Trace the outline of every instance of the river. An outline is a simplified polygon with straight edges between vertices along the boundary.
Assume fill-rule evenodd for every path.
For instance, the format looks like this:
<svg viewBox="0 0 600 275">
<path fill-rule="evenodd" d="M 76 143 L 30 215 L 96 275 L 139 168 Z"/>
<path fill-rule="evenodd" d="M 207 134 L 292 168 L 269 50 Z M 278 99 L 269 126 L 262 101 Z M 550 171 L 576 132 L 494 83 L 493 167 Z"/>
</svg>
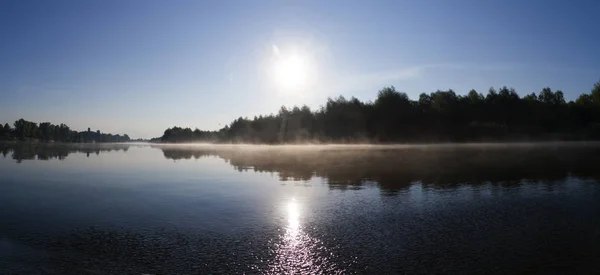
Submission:
<svg viewBox="0 0 600 275">
<path fill-rule="evenodd" d="M 14 144 L 0 144 L 0 273 L 5 274 L 323 274 L 395 274 L 399 273 L 486 274 L 565 274 L 600 272 L 600 146 L 596 143 L 488 144 L 387 146 L 353 145 L 308 145 L 286 146 L 110 144 Z"/>
</svg>

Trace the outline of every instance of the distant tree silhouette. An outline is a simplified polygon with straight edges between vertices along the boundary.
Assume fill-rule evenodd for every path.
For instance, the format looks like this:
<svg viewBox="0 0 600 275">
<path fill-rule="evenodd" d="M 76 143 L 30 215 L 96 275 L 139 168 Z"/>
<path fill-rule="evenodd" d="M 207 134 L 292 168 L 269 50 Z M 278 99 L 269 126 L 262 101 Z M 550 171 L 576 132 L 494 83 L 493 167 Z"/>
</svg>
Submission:
<svg viewBox="0 0 600 275">
<path fill-rule="evenodd" d="M 355 98 L 347 99 L 342 96 L 334 99 L 329 98 L 324 106 L 312 112 L 307 106 L 288 108 L 283 106 L 277 114 L 263 115 L 250 119 L 240 117 L 218 131 L 204 131 L 196 129 L 175 127 L 165 130 L 163 136 L 152 140 L 156 142 L 234 142 L 257 143 L 332 142 L 437 142 L 539 140 L 600 140 L 600 81 L 593 86 L 590 94 L 582 94 L 574 101 L 566 102 L 562 90 L 553 91 L 548 86 L 537 93 L 526 94 L 522 99 L 514 89 L 504 86 L 498 89 L 490 88 L 485 96 L 472 89 L 465 95 L 460 95 L 452 90 L 439 90 L 430 94 L 422 93 L 417 100 L 411 100 L 406 93 L 398 92 L 394 86 L 385 87 L 379 91 L 374 102 L 362 102 Z"/>
<path fill-rule="evenodd" d="M 127 135 L 120 136 L 122 135 L 101 134 L 99 130 L 96 132 L 91 132 L 90 128 L 85 132 L 72 131 L 66 124 L 55 125 L 49 122 L 35 123 L 21 118 L 13 123 L 14 129 L 11 128 L 7 122 L 4 127 L 0 127 L 0 140 L 38 141 L 49 142 L 47 141 L 66 142 L 125 142 L 130 141 L 130 137 Z"/>
<path fill-rule="evenodd" d="M 12 129 L 11 129 L 9 124 L 7 123 L 5 123 L 3 127 L 0 127 L 0 140 L 4 140 L 11 139 L 12 137 Z"/>
</svg>

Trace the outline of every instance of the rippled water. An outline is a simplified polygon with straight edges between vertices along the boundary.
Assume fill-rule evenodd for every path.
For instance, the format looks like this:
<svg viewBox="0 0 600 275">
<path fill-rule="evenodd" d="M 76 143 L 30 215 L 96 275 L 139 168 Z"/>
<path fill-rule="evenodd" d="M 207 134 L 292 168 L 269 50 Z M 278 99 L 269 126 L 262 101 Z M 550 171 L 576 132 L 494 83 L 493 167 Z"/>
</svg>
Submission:
<svg viewBox="0 0 600 275">
<path fill-rule="evenodd" d="M 567 273 L 600 273 L 600 145 L 593 143 L 554 144 L 395 146 L 163 146 L 135 144 L 70 145 L 48 144 L 0 144 L 0 274 L 200 274 L 213 273 L 320 274 L 459 273 L 463 274 L 518 273 L 562 274 Z"/>
</svg>

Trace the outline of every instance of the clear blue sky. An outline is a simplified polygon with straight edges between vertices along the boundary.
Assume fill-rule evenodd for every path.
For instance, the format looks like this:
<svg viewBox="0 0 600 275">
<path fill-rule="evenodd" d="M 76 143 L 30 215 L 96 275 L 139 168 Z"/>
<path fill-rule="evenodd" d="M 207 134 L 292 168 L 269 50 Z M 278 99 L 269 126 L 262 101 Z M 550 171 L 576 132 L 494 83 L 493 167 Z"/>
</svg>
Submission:
<svg viewBox="0 0 600 275">
<path fill-rule="evenodd" d="M 563 90 L 568 100 L 590 91 L 593 84 L 600 79 L 600 1 L 511 1 L 474 0 L 470 1 L 310 1 L 306 0 L 250 1 L 59 1 L 2 0 L 0 7 L 0 121 L 10 123 L 19 118 L 41 122 L 65 123 L 77 130 L 90 128 L 115 133 L 127 133 L 134 137 L 159 137 L 165 129 L 174 125 L 205 129 L 217 129 L 237 117 L 277 112 L 281 105 L 305 104 L 316 108 L 332 95 L 355 96 L 362 100 L 372 100 L 381 86 L 392 85 L 415 99 L 419 93 L 451 88 L 462 95 L 473 88 L 485 94 L 490 86 L 506 85 L 515 88 L 520 95 L 539 91 L 546 86 Z M 300 91 L 286 92 L 273 83 L 272 66 L 275 50 L 283 56 L 296 52 L 310 65 L 310 84 Z"/>
</svg>

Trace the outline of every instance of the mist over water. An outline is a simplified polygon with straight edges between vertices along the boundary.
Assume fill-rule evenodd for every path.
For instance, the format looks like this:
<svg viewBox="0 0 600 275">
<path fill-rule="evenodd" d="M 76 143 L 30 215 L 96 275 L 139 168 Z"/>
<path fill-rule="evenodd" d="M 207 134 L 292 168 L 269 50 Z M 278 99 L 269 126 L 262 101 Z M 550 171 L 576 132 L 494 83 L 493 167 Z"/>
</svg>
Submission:
<svg viewBox="0 0 600 275">
<path fill-rule="evenodd" d="M 599 271 L 600 243 L 600 143 L 447 144 L 429 145 L 295 145 L 288 146 L 103 144 L 99 145 L 37 144 L 0 144 L 0 200 L 2 204 L 0 232 L 0 270 L 7 274 L 123 274 L 288 273 L 360 274 L 405 273 L 593 273 Z"/>
</svg>

